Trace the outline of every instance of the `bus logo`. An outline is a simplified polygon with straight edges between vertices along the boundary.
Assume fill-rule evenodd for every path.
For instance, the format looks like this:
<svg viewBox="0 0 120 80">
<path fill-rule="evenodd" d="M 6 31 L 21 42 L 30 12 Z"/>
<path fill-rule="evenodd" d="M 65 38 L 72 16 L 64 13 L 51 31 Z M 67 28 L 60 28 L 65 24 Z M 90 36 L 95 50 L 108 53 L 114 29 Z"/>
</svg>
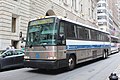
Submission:
<svg viewBox="0 0 120 80">
<path fill-rule="evenodd" d="M 40 58 L 40 54 L 38 53 L 36 53 L 36 58 Z"/>
</svg>

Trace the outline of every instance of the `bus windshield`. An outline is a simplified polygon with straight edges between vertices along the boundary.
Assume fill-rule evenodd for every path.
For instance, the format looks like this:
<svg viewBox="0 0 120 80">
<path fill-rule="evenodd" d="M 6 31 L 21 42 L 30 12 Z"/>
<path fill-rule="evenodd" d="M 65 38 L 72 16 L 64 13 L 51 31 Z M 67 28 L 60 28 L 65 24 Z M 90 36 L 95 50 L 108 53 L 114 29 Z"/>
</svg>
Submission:
<svg viewBox="0 0 120 80">
<path fill-rule="evenodd" d="M 56 38 L 55 39 L 57 32 L 57 28 L 54 22 L 54 18 L 46 18 L 48 19 L 43 19 L 35 20 L 30 22 L 28 28 L 27 40 L 26 44 L 29 45 L 55 45 L 56 43 L 55 44 Z"/>
</svg>

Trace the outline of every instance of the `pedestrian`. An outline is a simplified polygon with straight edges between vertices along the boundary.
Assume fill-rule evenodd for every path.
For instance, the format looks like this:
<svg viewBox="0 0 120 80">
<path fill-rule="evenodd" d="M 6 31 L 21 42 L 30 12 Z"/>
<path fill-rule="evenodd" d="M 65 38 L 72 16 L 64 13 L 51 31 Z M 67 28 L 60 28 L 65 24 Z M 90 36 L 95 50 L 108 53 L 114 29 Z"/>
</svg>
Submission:
<svg viewBox="0 0 120 80">
<path fill-rule="evenodd" d="M 15 51 L 15 47 L 13 46 L 11 46 L 11 50 Z"/>
<path fill-rule="evenodd" d="M 11 45 L 10 45 L 5 49 L 7 50 L 11 49 Z"/>
<path fill-rule="evenodd" d="M 14 46 L 11 46 L 11 49 L 15 49 Z"/>
<path fill-rule="evenodd" d="M 10 47 L 9 46 L 5 49 L 8 50 L 9 50 Z"/>
<path fill-rule="evenodd" d="M 21 45 L 21 50 L 24 51 L 26 49 L 22 46 Z"/>
</svg>

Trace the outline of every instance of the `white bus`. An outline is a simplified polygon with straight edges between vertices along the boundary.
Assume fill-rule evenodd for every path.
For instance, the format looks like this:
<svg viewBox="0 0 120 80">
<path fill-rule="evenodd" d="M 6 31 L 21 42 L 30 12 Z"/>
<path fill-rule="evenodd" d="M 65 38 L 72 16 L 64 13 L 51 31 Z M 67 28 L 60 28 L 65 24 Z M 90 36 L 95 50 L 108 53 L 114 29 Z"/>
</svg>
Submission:
<svg viewBox="0 0 120 80">
<path fill-rule="evenodd" d="M 44 69 L 56 69 L 60 68 L 67 67 L 69 70 L 74 69 L 75 65 L 82 62 L 98 58 L 100 57 L 107 58 L 107 57 L 110 53 L 110 37 L 109 33 L 105 32 L 102 31 L 87 25 L 85 25 L 81 23 L 64 18 L 55 16 L 50 16 L 48 17 L 47 17 L 30 21 L 28 27 L 25 50 L 25 58 L 24 63 L 25 67 L 37 68 Z"/>
<path fill-rule="evenodd" d="M 115 53 L 119 52 L 120 49 L 120 45 L 119 38 L 114 36 L 111 36 L 111 53 Z"/>
</svg>

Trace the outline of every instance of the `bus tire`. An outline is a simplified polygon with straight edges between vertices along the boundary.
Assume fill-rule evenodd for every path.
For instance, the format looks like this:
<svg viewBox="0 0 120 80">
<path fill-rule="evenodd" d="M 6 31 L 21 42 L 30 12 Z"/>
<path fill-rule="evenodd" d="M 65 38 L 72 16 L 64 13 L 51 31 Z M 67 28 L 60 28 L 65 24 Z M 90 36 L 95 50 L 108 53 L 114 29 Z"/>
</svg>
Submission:
<svg viewBox="0 0 120 80">
<path fill-rule="evenodd" d="M 74 69 L 76 64 L 75 57 L 71 55 L 70 55 L 68 59 L 68 68 L 66 69 L 70 70 Z"/>
<path fill-rule="evenodd" d="M 107 58 L 106 57 L 106 53 L 104 51 L 103 55 L 103 59 Z"/>
<path fill-rule="evenodd" d="M 1 70 L 1 63 L 0 65 L 0 72 Z"/>
<path fill-rule="evenodd" d="M 107 57 L 107 52 L 105 50 L 103 53 L 103 59 L 106 59 Z"/>
</svg>

